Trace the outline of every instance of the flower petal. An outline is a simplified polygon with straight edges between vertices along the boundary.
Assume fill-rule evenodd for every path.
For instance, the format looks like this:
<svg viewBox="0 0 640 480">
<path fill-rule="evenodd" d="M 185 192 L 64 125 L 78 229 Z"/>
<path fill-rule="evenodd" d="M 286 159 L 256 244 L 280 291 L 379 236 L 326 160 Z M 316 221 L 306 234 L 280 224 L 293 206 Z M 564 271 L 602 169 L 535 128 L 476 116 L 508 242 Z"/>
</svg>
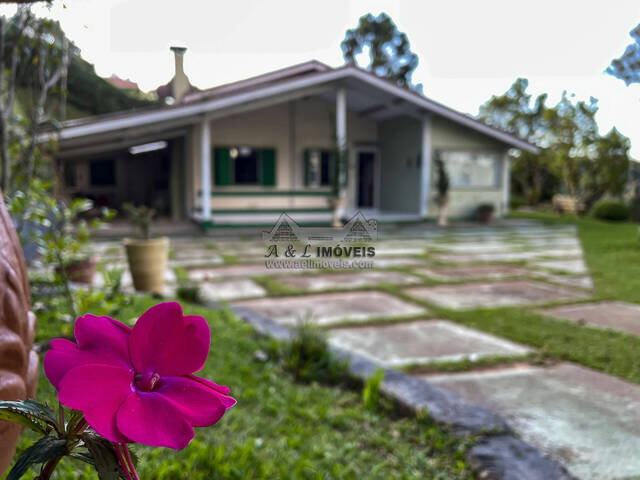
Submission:
<svg viewBox="0 0 640 480">
<path fill-rule="evenodd" d="M 129 357 L 128 348 L 128 339 L 131 329 L 127 326 L 107 316 L 97 316 L 88 314 L 78 318 L 75 323 L 74 332 L 77 344 L 80 349 L 104 353 L 127 362 Z"/>
<path fill-rule="evenodd" d="M 234 399 L 207 387 L 203 384 L 186 377 L 163 377 L 160 382 L 160 386 L 156 389 L 154 393 L 161 395 L 174 405 L 191 425 L 197 427 L 205 427 L 210 426 L 220 420 L 229 407 L 236 403 Z"/>
<path fill-rule="evenodd" d="M 126 443 L 131 441 L 116 427 L 116 413 L 123 403 L 132 393 L 133 372 L 120 367 L 94 364 L 88 364 L 71 369 L 61 380 L 58 396 L 61 403 L 70 408 L 82 411 L 88 424 L 101 435 L 113 442 Z"/>
<path fill-rule="evenodd" d="M 132 441 L 156 447 L 167 447 L 175 449 L 181 449 L 186 447 L 194 435 L 193 429 L 179 410 L 170 402 L 160 395 L 153 392 L 136 392 L 128 397 L 118 411 L 116 421 L 118 429 Z"/>
<path fill-rule="evenodd" d="M 203 367 L 210 348 L 210 329 L 204 317 L 191 315 L 183 316 L 180 304 L 176 302 L 164 302 L 150 308 L 140 317 L 135 325 L 129 338 L 129 354 L 136 371 L 142 372 L 151 370 L 163 376 L 179 376 L 189 374 L 199 370 Z"/>
<path fill-rule="evenodd" d="M 53 339 L 51 342 L 51 349 L 45 354 L 44 361 L 44 370 L 47 377 L 58 391 L 61 380 L 67 372 L 76 367 L 87 364 L 115 365 L 124 368 L 130 368 L 129 362 L 122 359 L 118 354 L 114 354 L 102 349 L 98 351 L 90 350 L 82 350 L 74 343 L 65 339 Z"/>
</svg>

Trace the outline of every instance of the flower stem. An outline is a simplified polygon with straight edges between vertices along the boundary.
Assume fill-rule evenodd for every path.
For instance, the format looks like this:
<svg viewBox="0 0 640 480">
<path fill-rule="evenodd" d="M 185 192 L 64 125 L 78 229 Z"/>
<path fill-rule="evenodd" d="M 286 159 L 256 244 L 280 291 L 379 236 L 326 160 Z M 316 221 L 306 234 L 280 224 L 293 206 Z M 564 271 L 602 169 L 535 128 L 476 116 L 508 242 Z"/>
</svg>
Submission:
<svg viewBox="0 0 640 480">
<path fill-rule="evenodd" d="M 122 444 L 122 447 L 128 464 L 133 475 L 133 480 L 140 480 L 140 479 L 137 473 L 131 457 L 130 453 L 126 444 Z"/>
<path fill-rule="evenodd" d="M 120 449 L 121 445 L 116 443 L 113 443 L 119 463 L 125 475 L 127 480 L 133 480 L 133 479 L 126 464 L 125 459 L 123 455 L 123 453 Z"/>
<path fill-rule="evenodd" d="M 34 480 L 49 480 L 52 474 L 62 457 L 58 457 L 45 464 L 39 476 Z"/>
</svg>

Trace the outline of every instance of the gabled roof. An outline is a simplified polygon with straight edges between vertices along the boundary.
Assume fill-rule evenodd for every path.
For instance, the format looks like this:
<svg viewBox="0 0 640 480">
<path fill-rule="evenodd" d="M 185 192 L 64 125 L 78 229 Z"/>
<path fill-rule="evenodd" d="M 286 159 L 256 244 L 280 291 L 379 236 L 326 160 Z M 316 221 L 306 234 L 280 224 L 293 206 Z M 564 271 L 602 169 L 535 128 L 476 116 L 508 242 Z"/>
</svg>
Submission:
<svg viewBox="0 0 640 480">
<path fill-rule="evenodd" d="M 248 79 L 189 95 L 189 101 L 171 106 L 163 106 L 135 111 L 68 121 L 56 133 L 58 138 L 62 140 L 83 137 L 142 126 L 183 120 L 186 124 L 195 122 L 197 117 L 254 102 L 340 82 L 344 84 L 348 82 L 352 88 L 375 90 L 412 105 L 425 113 L 435 114 L 493 138 L 513 147 L 535 153 L 539 151 L 537 147 L 517 136 L 488 125 L 468 115 L 464 114 L 428 98 L 417 92 L 400 87 L 394 83 L 353 65 L 347 65 L 334 69 L 318 62 L 309 62 Z M 47 138 L 52 135 L 52 131 L 42 134 Z"/>
</svg>

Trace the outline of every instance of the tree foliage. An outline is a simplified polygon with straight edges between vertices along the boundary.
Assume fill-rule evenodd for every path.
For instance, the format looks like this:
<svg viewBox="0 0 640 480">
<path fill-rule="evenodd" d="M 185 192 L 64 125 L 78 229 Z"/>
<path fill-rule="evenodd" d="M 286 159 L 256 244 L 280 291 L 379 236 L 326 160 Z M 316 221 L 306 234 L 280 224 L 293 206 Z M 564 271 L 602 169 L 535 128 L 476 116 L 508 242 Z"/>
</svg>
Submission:
<svg viewBox="0 0 640 480">
<path fill-rule="evenodd" d="M 369 62 L 366 68 L 377 75 L 391 80 L 400 86 L 421 89 L 421 85 L 413 85 L 411 78 L 413 72 L 418 64 L 418 56 L 411 51 L 407 35 L 399 30 L 391 18 L 386 13 L 381 13 L 377 16 L 368 14 L 361 17 L 356 28 L 347 30 L 345 38 L 341 44 L 344 60 L 349 63 L 356 63 L 356 57 L 366 49 L 369 57 Z"/>
<path fill-rule="evenodd" d="M 603 136 L 599 134 L 595 116 L 598 109 L 597 100 L 592 97 L 587 101 L 575 101 L 565 92 L 558 103 L 552 107 L 547 105 L 547 95 L 543 94 L 534 99 L 527 91 L 528 83 L 526 79 L 518 78 L 506 93 L 500 96 L 494 96 L 480 108 L 480 118 L 488 124 L 518 135 L 539 147 L 541 152 L 537 154 L 517 150 L 511 151 L 512 167 L 512 177 L 518 192 L 524 195 L 528 203 L 533 205 L 559 191 L 563 191 L 577 197 L 589 207 L 604 196 L 620 196 L 624 190 L 629 166 L 629 140 L 615 129 Z"/>
<path fill-rule="evenodd" d="M 624 81 L 628 86 L 632 83 L 640 83 L 640 24 L 629 33 L 634 42 L 627 46 L 623 54 L 618 58 L 613 60 L 605 72 Z"/>
</svg>

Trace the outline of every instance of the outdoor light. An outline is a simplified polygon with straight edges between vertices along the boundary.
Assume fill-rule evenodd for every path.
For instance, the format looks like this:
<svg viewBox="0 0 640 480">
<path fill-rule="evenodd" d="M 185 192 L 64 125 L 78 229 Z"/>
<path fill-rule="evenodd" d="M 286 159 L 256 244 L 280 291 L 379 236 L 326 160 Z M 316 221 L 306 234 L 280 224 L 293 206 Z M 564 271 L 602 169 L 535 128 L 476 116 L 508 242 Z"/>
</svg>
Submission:
<svg viewBox="0 0 640 480">
<path fill-rule="evenodd" d="M 129 153 L 133 155 L 159 150 L 165 149 L 169 144 L 165 141 L 159 141 L 157 142 L 153 142 L 145 144 L 133 146 L 129 148 Z"/>
</svg>

